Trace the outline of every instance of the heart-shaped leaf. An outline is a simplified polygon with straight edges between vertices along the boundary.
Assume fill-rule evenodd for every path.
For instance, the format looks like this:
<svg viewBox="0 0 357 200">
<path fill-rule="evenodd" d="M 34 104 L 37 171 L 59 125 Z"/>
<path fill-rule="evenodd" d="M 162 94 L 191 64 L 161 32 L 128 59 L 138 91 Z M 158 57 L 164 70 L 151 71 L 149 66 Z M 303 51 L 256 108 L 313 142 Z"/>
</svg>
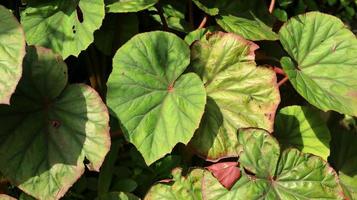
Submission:
<svg viewBox="0 0 357 200">
<path fill-rule="evenodd" d="M 285 148 L 289 147 L 293 147 L 298 148 L 301 152 L 309 153 L 320 156 L 326 161 L 330 153 L 329 145 L 331 138 L 329 130 L 325 122 L 320 115 L 319 111 L 309 107 L 295 106 L 289 106 L 281 109 L 277 115 L 275 122 L 275 135 L 281 145 Z"/>
<path fill-rule="evenodd" d="M 116 114 L 121 122 L 126 138 L 133 143 L 143 156 L 147 164 L 152 163 L 171 151 L 176 144 L 180 142 L 186 144 L 189 142 L 198 126 L 203 113 L 206 100 L 206 94 L 202 82 L 196 74 L 190 73 L 180 76 L 189 64 L 190 52 L 187 44 L 182 40 L 173 34 L 159 31 L 140 34 L 135 36 L 119 49 L 116 54 L 113 61 L 114 67 L 113 71 L 108 81 L 108 105 Z"/>
<path fill-rule="evenodd" d="M 198 7 L 208 14 L 215 16 L 217 22 L 225 31 L 234 33 L 240 35 L 245 38 L 251 40 L 277 40 L 278 36 L 274 31 L 273 33 L 271 26 L 273 23 L 272 17 L 268 11 L 268 9 L 264 2 L 262 4 L 261 0 L 218 0 L 193 0 Z"/>
<path fill-rule="evenodd" d="M 22 65 L 23 59 L 25 55 L 25 36 L 22 27 L 16 19 L 9 10 L 4 7 L 0 5 L 0 69 L 0 74 L 1 78 L 0 83 L 0 104 L 9 104 L 11 95 L 14 92 L 19 80 L 20 80 L 22 73 Z"/>
<path fill-rule="evenodd" d="M 284 48 L 294 60 L 286 57 L 282 58 L 281 63 L 293 86 L 308 102 L 324 111 L 331 110 L 351 115 L 357 116 L 357 56 L 357 40 L 355 35 L 346 27 L 342 21 L 333 16 L 316 12 L 311 12 L 291 18 L 281 29 L 279 33 L 281 42 Z"/>
<path fill-rule="evenodd" d="M 11 100 L 11 106 L 4 105 L 0 107 L 0 159 L 0 171 L 14 184 L 27 193 L 39 199 L 58 199 L 63 196 L 68 189 L 83 173 L 85 167 L 83 162 L 86 157 L 89 161 L 90 169 L 98 171 L 110 147 L 109 120 L 107 109 L 97 93 L 91 88 L 82 84 L 67 85 L 67 67 L 60 57 L 49 50 L 42 48 L 29 47 L 24 62 L 24 74 Z"/>
<path fill-rule="evenodd" d="M 244 172 L 242 176 L 234 186 L 229 191 L 225 188 L 209 173 L 205 172 L 202 185 L 203 195 L 205 200 L 229 200 L 233 199 L 238 200 L 242 200 L 247 199 L 251 200 L 266 199 L 266 200 L 275 199 L 343 199 L 342 190 L 338 182 L 337 176 L 334 170 L 325 161 L 318 157 L 311 155 L 302 153 L 295 149 L 289 149 L 280 153 L 280 147 L 276 140 L 266 131 L 259 129 L 245 129 L 238 134 L 239 141 L 243 146 L 243 150 L 240 156 L 240 163 L 243 170 L 250 173 Z"/>
<path fill-rule="evenodd" d="M 182 174 L 182 169 L 174 169 L 172 173 L 173 177 L 173 183 L 169 184 L 165 183 L 160 183 L 153 186 L 145 196 L 144 200 L 175 200 L 179 199 L 192 200 L 202 200 L 201 186 L 202 186 L 201 180 L 205 170 L 199 169 L 193 169 L 185 178 Z"/>
<path fill-rule="evenodd" d="M 119 13 L 136 12 L 146 9 L 152 6 L 158 2 L 158 0 L 105 0 L 105 1 L 107 12 Z"/>
<path fill-rule="evenodd" d="M 272 131 L 274 118 L 276 109 L 280 101 L 280 97 L 276 82 L 276 75 L 272 70 L 261 67 L 256 67 L 254 60 L 255 57 L 254 52 L 259 46 L 234 34 L 218 32 L 210 35 L 205 39 L 195 42 L 191 47 L 191 57 L 192 61 L 191 66 L 194 71 L 200 75 L 205 84 L 208 97 L 205 113 L 202 119 L 200 126 L 190 144 L 193 147 L 197 154 L 209 160 L 217 160 L 224 157 L 237 156 L 237 152 L 239 144 L 236 135 L 237 129 L 247 127 L 257 127 Z"/>
<path fill-rule="evenodd" d="M 25 30 L 27 42 L 32 45 L 39 45 L 50 48 L 57 53 L 61 54 L 64 59 L 71 55 L 78 56 L 81 51 L 84 50 L 93 42 L 94 38 L 93 33 L 101 26 L 105 13 L 103 0 L 74 0 L 70 1 L 66 0 L 36 1 L 33 0 L 28 2 L 28 6 L 21 14 L 21 22 Z"/>
</svg>

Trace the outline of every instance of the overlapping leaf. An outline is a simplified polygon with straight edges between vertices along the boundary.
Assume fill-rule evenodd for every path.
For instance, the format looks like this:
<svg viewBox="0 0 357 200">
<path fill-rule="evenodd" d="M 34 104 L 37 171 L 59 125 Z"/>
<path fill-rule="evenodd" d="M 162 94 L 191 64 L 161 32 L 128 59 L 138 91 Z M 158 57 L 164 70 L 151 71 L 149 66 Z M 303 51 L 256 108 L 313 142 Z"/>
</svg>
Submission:
<svg viewBox="0 0 357 200">
<path fill-rule="evenodd" d="M 284 148 L 289 147 L 293 147 L 297 148 L 303 152 L 312 154 L 320 156 L 326 161 L 330 153 L 329 145 L 331 138 L 330 133 L 325 121 L 321 117 L 319 111 L 316 110 L 310 107 L 294 106 L 289 106 L 281 109 L 277 115 L 275 122 L 275 135 L 279 142 Z"/>
<path fill-rule="evenodd" d="M 166 21 L 169 28 L 177 31 L 184 32 L 188 32 L 192 30 L 193 28 L 185 19 L 185 13 L 187 13 L 187 8 L 186 1 L 178 0 L 168 0 L 164 1 L 161 1 L 160 3 L 163 11 L 163 15 Z M 151 15 L 155 21 L 156 21 L 161 24 L 162 24 L 161 18 L 160 17 L 156 8 L 152 7 L 152 8 L 148 9 L 153 12 L 153 15 Z"/>
<path fill-rule="evenodd" d="M 240 155 L 240 162 L 243 170 L 249 170 L 251 173 L 243 173 L 243 175 L 233 187 L 230 191 L 223 187 L 211 174 L 206 172 L 204 176 L 202 189 L 205 200 L 228 200 L 235 199 L 235 200 L 276 199 L 343 199 L 342 190 L 338 182 L 336 174 L 332 168 L 324 161 L 318 157 L 302 153 L 295 149 L 289 149 L 281 153 L 278 143 L 266 132 L 262 130 L 252 129 L 247 129 L 239 133 L 239 140 L 243 147 L 243 151 Z"/>
<path fill-rule="evenodd" d="M 21 14 L 21 22 L 25 30 L 27 42 L 32 45 L 39 45 L 50 48 L 56 52 L 61 54 L 64 59 L 71 55 L 77 56 L 83 50 L 85 50 L 94 39 L 93 33 L 101 26 L 105 13 L 103 0 L 75 0 L 71 1 L 65 0 L 54 0 L 50 1 L 29 1 L 26 9 Z"/>
<path fill-rule="evenodd" d="M 108 104 L 118 116 L 127 139 L 134 144 L 143 156 L 147 164 L 152 163 L 171 151 L 176 144 L 180 142 L 187 144 L 192 137 L 194 132 L 198 126 L 204 110 L 204 106 L 206 102 L 206 94 L 202 82 L 196 74 L 190 73 L 180 76 L 188 66 L 190 57 L 188 45 L 182 40 L 173 34 L 159 31 L 140 34 L 133 38 L 118 50 L 113 60 L 114 68 L 108 82 Z"/>
<path fill-rule="evenodd" d="M 281 61 L 283 67 L 295 89 L 311 104 L 325 111 L 329 110 L 333 110 L 338 112 L 356 116 L 357 114 L 357 56 L 357 40 L 355 35 L 337 18 L 333 16 L 316 12 L 310 12 L 290 19 L 281 29 L 279 33 L 281 42 L 284 48 L 294 60 L 284 57 Z"/>
<path fill-rule="evenodd" d="M 135 12 L 149 8 L 151 6 L 152 6 L 158 2 L 158 0 L 105 0 L 106 8 L 107 8 L 107 12 L 120 13 Z"/>
<path fill-rule="evenodd" d="M 262 2 L 259 0 L 222 0 L 218 1 L 214 0 L 193 0 L 197 6 L 210 15 L 215 16 L 217 22 L 224 30 L 228 32 L 232 32 L 240 35 L 247 39 L 252 40 L 277 40 L 278 38 L 277 34 L 273 32 L 271 26 L 273 21 L 272 17 L 269 13 L 267 7 L 264 2 Z"/>
<path fill-rule="evenodd" d="M 216 160 L 224 157 L 237 156 L 237 152 L 239 144 L 236 135 L 237 129 L 245 127 L 257 127 L 272 131 L 275 112 L 280 100 L 279 92 L 277 88 L 275 73 L 267 68 L 256 67 L 254 60 L 254 52 L 258 47 L 257 45 L 233 34 L 217 32 L 200 41 L 195 42 L 192 46 L 191 58 L 192 60 L 191 66 L 194 71 L 199 74 L 205 84 L 208 97 L 205 113 L 202 119 L 200 126 L 190 144 L 199 155 L 209 160 Z"/>
<path fill-rule="evenodd" d="M 67 67 L 60 57 L 54 54 L 49 50 L 42 48 L 29 47 L 24 62 L 24 74 L 11 100 L 11 106 L 0 106 L 0 160 L 0 171 L 14 184 L 27 193 L 39 199 L 58 199 L 63 196 L 68 189 L 84 172 L 83 159 L 87 158 L 90 162 L 89 167 L 93 170 L 99 170 L 106 154 L 109 150 L 110 142 L 108 123 L 109 119 L 107 109 L 96 92 L 89 87 L 81 84 L 67 85 Z"/>
<path fill-rule="evenodd" d="M 173 183 L 166 184 L 162 183 L 157 184 L 152 187 L 147 194 L 144 199 L 147 200 L 174 200 L 178 199 L 193 200 L 202 200 L 201 184 L 201 180 L 205 170 L 199 169 L 195 169 L 190 172 L 186 177 L 182 176 L 182 169 L 176 169 L 172 171 L 173 177 Z"/>
<path fill-rule="evenodd" d="M 5 194 L 0 194 L 0 200 L 16 200 L 16 198 L 14 198 Z"/>
<path fill-rule="evenodd" d="M 0 5 L 0 77 L 1 75 L 0 84 L 0 104 L 9 104 L 10 98 L 16 87 L 21 77 L 22 73 L 22 62 L 25 55 L 25 36 L 22 27 L 16 19 L 9 10 L 4 7 Z"/>
</svg>

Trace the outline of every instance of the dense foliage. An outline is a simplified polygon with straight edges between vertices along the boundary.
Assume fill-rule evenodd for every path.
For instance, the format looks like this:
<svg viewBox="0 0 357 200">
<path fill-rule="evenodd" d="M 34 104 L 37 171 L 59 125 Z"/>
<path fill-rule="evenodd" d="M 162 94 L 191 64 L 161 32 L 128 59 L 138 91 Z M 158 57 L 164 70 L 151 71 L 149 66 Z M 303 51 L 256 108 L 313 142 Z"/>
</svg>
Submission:
<svg viewBox="0 0 357 200">
<path fill-rule="evenodd" d="M 59 199 L 76 200 L 86 199 L 107 200 L 172 200 L 251 200 L 357 199 L 357 63 L 357 1 L 348 0 L 138 0 L 9 0 L 0 2 L 0 200 L 55 200 Z"/>
</svg>

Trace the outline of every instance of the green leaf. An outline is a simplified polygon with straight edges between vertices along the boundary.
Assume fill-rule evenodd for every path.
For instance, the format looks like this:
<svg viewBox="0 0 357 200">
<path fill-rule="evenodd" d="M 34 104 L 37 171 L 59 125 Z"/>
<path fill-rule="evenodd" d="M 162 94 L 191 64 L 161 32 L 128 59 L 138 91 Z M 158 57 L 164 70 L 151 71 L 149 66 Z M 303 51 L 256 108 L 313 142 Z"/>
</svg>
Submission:
<svg viewBox="0 0 357 200">
<path fill-rule="evenodd" d="M 196 41 L 197 40 L 205 39 L 203 38 L 207 35 L 206 34 L 213 32 L 215 29 L 215 27 L 209 27 L 207 28 L 201 28 L 191 32 L 186 35 L 184 39 L 185 40 L 187 44 L 192 45 L 192 43 Z"/>
<path fill-rule="evenodd" d="M 114 69 L 108 81 L 108 92 L 107 97 L 109 107 L 115 112 L 122 124 L 127 140 L 134 144 L 139 151 L 143 156 L 148 165 L 159 159 L 171 151 L 176 144 L 180 142 L 186 144 L 189 142 L 198 126 L 204 110 L 204 106 L 206 102 L 206 95 L 203 84 L 196 74 L 190 73 L 180 76 L 188 66 L 190 57 L 188 45 L 174 34 L 159 31 L 140 34 L 135 36 L 118 50 L 113 60 Z"/>
<path fill-rule="evenodd" d="M 219 7 L 218 9 L 217 3 L 219 3 L 219 1 L 211 0 L 192 0 L 196 5 L 196 6 L 202 10 L 206 13 L 212 16 L 218 15 L 219 11 Z"/>
<path fill-rule="evenodd" d="M 19 80 L 20 80 L 22 73 L 22 65 L 23 59 L 25 55 L 25 45 L 26 47 L 24 32 L 20 24 L 8 9 L 0 5 L 0 59 L 0 74 L 1 78 L 0 83 L 0 104 L 9 104 L 11 96 L 15 90 Z"/>
<path fill-rule="evenodd" d="M 139 23 L 138 19 L 136 15 L 132 13 L 126 14 L 117 14 L 107 13 L 101 27 L 98 31 L 96 31 L 94 36 L 95 38 L 94 42 L 97 48 L 102 51 L 106 55 L 113 56 L 120 46 L 126 42 L 132 37 L 139 32 Z"/>
<path fill-rule="evenodd" d="M 98 200 L 140 200 L 140 198 L 139 198 L 134 195 L 130 193 L 118 192 L 111 192 L 97 198 L 95 199 Z"/>
<path fill-rule="evenodd" d="M 115 140 L 117 141 L 112 141 L 112 143 L 110 151 L 106 157 L 102 166 L 100 172 L 98 179 L 98 184 L 97 188 L 98 192 L 98 196 L 100 196 L 105 194 L 110 191 L 109 190 L 112 182 L 112 178 L 114 173 L 115 163 L 118 157 L 119 148 L 121 147 L 122 143 L 120 140 Z"/>
<path fill-rule="evenodd" d="M 278 35 L 274 32 L 273 32 L 271 27 L 273 23 L 273 19 L 268 10 L 267 6 L 259 0 L 233 0 L 235 1 L 227 0 L 222 0 L 218 1 L 214 0 L 193 0 L 199 8 L 211 15 L 216 15 L 217 22 L 225 31 L 234 33 L 240 35 L 245 38 L 251 40 L 278 40 Z"/>
<path fill-rule="evenodd" d="M 293 147 L 297 148 L 301 151 L 305 153 L 310 153 L 321 157 L 326 161 L 330 153 L 329 145 L 331 138 L 329 130 L 325 122 L 320 115 L 320 112 L 314 109 L 309 107 L 295 106 L 289 106 L 281 109 L 277 115 L 275 122 L 275 132 L 274 134 L 277 138 L 279 142 L 284 148 Z"/>
<path fill-rule="evenodd" d="M 204 171 L 205 170 L 199 169 L 193 169 L 185 178 L 182 174 L 182 169 L 174 169 L 172 173 L 173 177 L 173 183 L 169 184 L 165 183 L 160 183 L 153 186 L 145 196 L 144 200 L 175 200 L 179 199 L 192 200 L 201 200 L 203 199 L 201 191 L 202 184 L 201 181 Z"/>
<path fill-rule="evenodd" d="M 60 57 L 49 50 L 38 47 L 29 47 L 24 62 L 24 71 L 23 76 L 11 100 L 11 106 L 0 106 L 0 155 L 0 171 L 15 185 L 25 192 L 39 199 L 58 199 L 63 196 L 68 189 L 83 173 L 85 167 L 83 163 L 85 158 L 89 161 L 88 168 L 98 171 L 110 146 L 110 140 L 108 123 L 109 119 L 107 109 L 97 93 L 91 88 L 83 84 L 67 85 L 67 67 Z"/>
<path fill-rule="evenodd" d="M 229 190 L 223 187 L 210 173 L 206 172 L 203 178 L 202 191 L 206 200 L 213 200 L 217 199 L 224 200 L 229 200 L 233 199 L 237 200 L 280 199 L 288 200 L 293 199 L 343 199 L 342 190 L 340 186 L 335 172 L 328 164 L 320 158 L 312 155 L 302 153 L 295 149 L 289 149 L 280 153 L 280 148 L 276 140 L 266 131 L 259 129 L 245 129 L 240 132 L 238 136 L 241 144 L 243 144 L 243 150 L 240 155 L 240 164 L 244 173 L 235 185 Z M 248 169 L 251 173 L 245 173 Z"/>
<path fill-rule="evenodd" d="M 40 45 L 51 49 L 57 53 L 61 54 L 64 59 L 71 55 L 78 56 L 81 51 L 84 50 L 93 42 L 94 38 L 93 33 L 101 26 L 105 13 L 103 0 L 75 0 L 71 1 L 63 0 L 53 0 L 51 1 L 30 1 L 27 8 L 21 13 L 21 22 L 24 27 L 28 44 L 33 45 Z"/>
<path fill-rule="evenodd" d="M 288 19 L 288 15 L 286 11 L 278 8 L 276 8 L 275 10 L 274 8 L 273 15 L 281 21 L 286 22 Z"/>
<path fill-rule="evenodd" d="M 158 2 L 158 0 L 105 0 L 106 8 L 107 12 L 118 13 L 137 12 L 148 8 L 152 6 Z"/>
<path fill-rule="evenodd" d="M 279 33 L 281 42 L 284 48 L 294 60 L 294 61 L 286 57 L 282 58 L 281 63 L 293 86 L 308 102 L 324 111 L 333 110 L 338 112 L 356 116 L 357 114 L 357 56 L 357 40 L 355 35 L 337 18 L 333 16 L 316 12 L 309 12 L 309 13 L 297 16 L 289 20 L 281 29 Z"/>
<path fill-rule="evenodd" d="M 331 123 L 332 124 L 331 131 L 332 135 L 331 150 L 331 156 L 329 157 L 329 161 L 334 167 L 338 171 L 341 184 L 345 192 L 346 197 L 350 199 L 357 199 L 357 167 L 356 169 L 357 163 L 357 133 L 355 129 L 348 130 L 348 127 L 341 126 L 342 123 L 338 124 L 341 121 L 334 118 L 330 120 L 337 125 Z"/>
<path fill-rule="evenodd" d="M 208 97 L 205 113 L 202 119 L 200 126 L 190 144 L 191 144 L 197 154 L 209 160 L 217 160 L 225 157 L 238 156 L 237 152 L 239 144 L 236 135 L 238 128 L 251 127 L 257 127 L 272 131 L 274 118 L 276 109 L 280 101 L 280 97 L 276 82 L 276 75 L 272 70 L 261 67 L 256 67 L 254 60 L 255 57 L 254 52 L 259 46 L 238 36 L 230 33 L 217 32 L 207 37 L 209 38 L 196 41 L 191 47 L 191 66 L 194 71 L 199 74 L 205 84 Z"/>
<path fill-rule="evenodd" d="M 193 27 L 185 20 L 185 15 L 187 12 L 187 8 L 186 1 L 178 0 L 164 0 L 160 2 L 160 4 L 163 10 L 163 15 L 167 23 L 169 28 L 178 31 L 186 33 L 190 31 L 192 31 Z M 154 15 L 151 15 L 155 21 L 161 24 L 162 24 L 162 20 L 161 19 L 156 8 L 153 7 L 149 9 L 149 11 L 153 11 Z"/>
</svg>

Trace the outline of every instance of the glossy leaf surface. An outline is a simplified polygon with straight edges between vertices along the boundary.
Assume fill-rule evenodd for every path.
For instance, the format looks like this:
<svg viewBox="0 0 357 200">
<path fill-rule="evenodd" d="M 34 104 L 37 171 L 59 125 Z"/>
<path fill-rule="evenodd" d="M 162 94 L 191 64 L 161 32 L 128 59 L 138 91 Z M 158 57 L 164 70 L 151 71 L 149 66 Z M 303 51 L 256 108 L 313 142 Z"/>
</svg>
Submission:
<svg viewBox="0 0 357 200">
<path fill-rule="evenodd" d="M 159 31 L 140 34 L 133 38 L 118 50 L 113 60 L 114 68 L 108 82 L 108 105 L 117 115 L 122 124 L 127 140 L 134 144 L 143 156 L 148 165 L 159 159 L 171 151 L 176 144 L 180 142 L 186 144 L 189 142 L 198 126 L 203 113 L 206 100 L 206 95 L 203 84 L 197 75 L 193 73 L 188 73 L 181 76 L 188 65 L 190 56 L 188 45 L 182 40 L 173 34 Z"/>
<path fill-rule="evenodd" d="M 208 97 L 205 113 L 202 119 L 200 126 L 191 142 L 194 149 L 199 155 L 209 160 L 216 160 L 225 157 L 238 156 L 237 152 L 239 144 L 236 135 L 237 129 L 247 127 L 257 127 L 272 131 L 275 112 L 280 100 L 279 92 L 276 83 L 276 77 L 273 71 L 262 67 L 257 67 L 254 60 L 255 56 L 254 52 L 259 46 L 234 34 L 229 33 L 217 32 L 200 41 L 196 41 L 191 48 L 191 67 L 201 78 L 205 84 Z"/>
<path fill-rule="evenodd" d="M 338 112 L 356 116 L 357 114 L 357 56 L 357 40 L 355 35 L 337 18 L 333 16 L 316 12 L 311 12 L 291 18 L 281 29 L 279 33 L 281 43 L 292 59 L 285 57 L 281 60 L 282 65 L 289 78 L 290 81 L 294 87 L 308 102 L 324 111 L 333 110 Z"/>
</svg>

